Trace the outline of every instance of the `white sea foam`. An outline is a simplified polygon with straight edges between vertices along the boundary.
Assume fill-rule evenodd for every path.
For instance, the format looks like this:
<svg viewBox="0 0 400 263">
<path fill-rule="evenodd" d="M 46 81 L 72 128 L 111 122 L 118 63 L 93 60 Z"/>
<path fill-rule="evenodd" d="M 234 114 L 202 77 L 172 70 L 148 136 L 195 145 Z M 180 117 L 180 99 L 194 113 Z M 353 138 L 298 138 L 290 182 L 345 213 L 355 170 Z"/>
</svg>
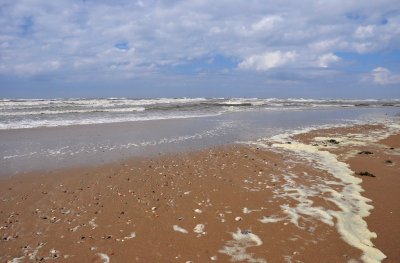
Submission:
<svg viewBox="0 0 400 263">
<path fill-rule="evenodd" d="M 101 259 L 103 262 L 104 263 L 109 263 L 110 261 L 110 259 L 108 255 L 104 253 L 97 253 L 97 254 Z"/>
<path fill-rule="evenodd" d="M 31 111 L 27 111 L 5 112 L 0 112 L 0 116 L 19 116 L 40 115 L 49 115 L 64 114 L 85 113 L 101 113 L 99 112 L 105 113 L 109 112 L 120 113 L 139 112 L 147 110 L 143 107 L 132 107 L 130 108 L 113 108 L 115 109 L 109 108 L 82 109 L 64 110 L 47 110 Z"/>
<path fill-rule="evenodd" d="M 247 214 L 254 212 L 258 212 L 262 210 L 260 209 L 248 209 L 247 207 L 243 207 L 245 208 L 242 208 L 242 213 Z"/>
<path fill-rule="evenodd" d="M 194 227 L 193 232 L 194 232 L 200 235 L 203 234 L 203 235 L 205 234 L 204 229 L 205 229 L 205 225 L 203 224 L 198 224 Z"/>
<path fill-rule="evenodd" d="M 25 257 L 26 256 L 23 256 L 18 258 L 14 258 L 11 260 L 7 261 L 7 263 L 18 263 L 23 262 L 23 261 Z"/>
<path fill-rule="evenodd" d="M 262 223 L 275 223 L 283 220 L 286 218 L 280 218 L 276 216 L 263 216 L 263 218 L 258 220 Z"/>
<path fill-rule="evenodd" d="M 173 230 L 177 232 L 181 232 L 182 233 L 187 234 L 188 232 L 186 229 L 182 228 L 181 227 L 177 225 L 173 225 Z"/>
<path fill-rule="evenodd" d="M 114 117 L 104 117 L 86 118 L 78 119 L 80 118 L 70 119 L 59 119 L 47 120 L 49 119 L 36 120 L 30 119 L 11 122 L 0 122 L 0 130 L 15 129 L 23 129 L 43 127 L 56 127 L 61 126 L 84 125 L 98 124 L 109 123 L 120 123 L 125 122 L 146 121 L 156 120 L 175 119 L 179 119 L 196 118 L 216 116 L 222 113 L 208 114 L 200 113 L 198 114 L 188 114 L 184 115 L 179 114 L 171 115 L 173 114 L 157 115 L 157 114 L 146 116 L 136 116 Z"/>
<path fill-rule="evenodd" d="M 237 233 L 232 233 L 233 240 L 228 241 L 226 245 L 218 252 L 225 254 L 231 257 L 231 261 L 235 262 L 236 261 L 245 261 L 255 263 L 266 263 L 267 261 L 261 258 L 255 258 L 254 253 L 248 253 L 246 250 L 251 247 L 260 246 L 263 244 L 262 240 L 256 235 L 247 230 L 248 231 L 243 231 L 239 229 L 235 232 Z"/>
<path fill-rule="evenodd" d="M 135 232 L 131 232 L 129 236 L 124 237 L 125 240 L 130 239 L 132 239 L 136 237 L 136 233 Z"/>
<path fill-rule="evenodd" d="M 244 207 L 242 210 L 242 211 L 244 214 L 248 214 L 251 213 L 251 209 L 250 211 L 247 207 Z"/>
<path fill-rule="evenodd" d="M 28 253 L 29 259 L 31 260 L 35 260 L 36 256 L 39 251 L 45 244 L 46 243 L 39 243 L 38 245 L 32 252 Z"/>
<path fill-rule="evenodd" d="M 97 228 L 99 226 L 95 223 L 96 217 L 92 219 L 89 221 L 89 224 L 92 228 L 93 229 Z"/>
<path fill-rule="evenodd" d="M 374 207 L 369 204 L 370 200 L 362 196 L 363 189 L 360 185 L 361 179 L 354 176 L 354 172 L 349 169 L 348 165 L 338 160 L 337 156 L 316 146 L 307 145 L 293 140 L 291 134 L 282 134 L 271 138 L 249 143 L 272 150 L 281 151 L 293 154 L 299 158 L 307 160 L 308 163 L 318 169 L 325 171 L 334 177 L 336 181 L 321 179 L 313 177 L 313 185 L 308 187 L 297 183 L 292 179 L 296 176 L 288 174 L 282 177 L 286 181 L 281 190 L 275 190 L 274 193 L 277 197 L 284 198 L 289 198 L 297 201 L 297 205 L 282 205 L 281 210 L 284 217 L 275 215 L 258 220 L 264 223 L 272 223 L 287 220 L 300 228 L 304 228 L 299 222 L 300 218 L 313 218 L 326 224 L 331 226 L 335 226 L 342 237 L 347 243 L 363 251 L 362 261 L 367 262 L 380 262 L 386 257 L 380 250 L 374 247 L 371 239 L 376 238 L 376 234 L 369 230 L 367 224 L 363 218 L 369 215 L 369 211 Z M 364 145 L 369 144 L 387 137 L 391 134 L 400 132 L 400 125 L 395 122 L 384 120 L 380 120 L 374 124 L 384 124 L 386 129 L 373 132 L 369 135 L 363 134 L 355 134 L 349 135 L 350 139 L 345 136 L 339 137 L 338 142 L 350 145 Z M 327 200 L 335 204 L 339 209 L 335 210 L 314 206 L 311 197 L 314 196 L 324 197 Z M 322 138 L 317 138 L 317 141 L 325 141 L 332 137 L 324 137 Z M 340 186 L 341 190 L 336 190 L 331 186 Z M 296 135 L 305 131 L 295 131 Z M 288 141 L 292 142 L 290 144 L 286 143 Z M 337 221 L 335 224 L 334 217 Z"/>
<path fill-rule="evenodd" d="M 147 99 L 137 99 L 115 98 L 109 99 L 58 99 L 44 100 L 40 99 L 36 100 L 35 99 L 23 100 L 0 100 L 0 107 L 9 108 L 23 108 L 32 107 L 55 106 L 59 106 L 72 105 L 92 107 L 101 106 L 129 105 L 134 106 L 142 106 L 158 104 L 180 104 L 200 102 L 208 100 L 204 98 L 179 98 L 173 99 L 169 98 Z"/>
</svg>

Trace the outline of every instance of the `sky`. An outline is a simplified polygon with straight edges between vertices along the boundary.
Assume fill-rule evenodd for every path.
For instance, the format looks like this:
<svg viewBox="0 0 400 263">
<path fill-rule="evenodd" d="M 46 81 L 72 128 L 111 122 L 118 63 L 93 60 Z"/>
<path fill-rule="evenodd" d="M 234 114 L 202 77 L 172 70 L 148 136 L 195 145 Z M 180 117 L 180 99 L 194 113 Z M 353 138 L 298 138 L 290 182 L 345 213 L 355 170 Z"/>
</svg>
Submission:
<svg viewBox="0 0 400 263">
<path fill-rule="evenodd" d="M 400 98 L 400 0 L 361 1 L 323 0 L 282 1 L 260 0 L 194 0 L 178 1 L 80 0 L 0 0 L 0 98 L 110 97 L 256 97 L 353 98 Z"/>
</svg>

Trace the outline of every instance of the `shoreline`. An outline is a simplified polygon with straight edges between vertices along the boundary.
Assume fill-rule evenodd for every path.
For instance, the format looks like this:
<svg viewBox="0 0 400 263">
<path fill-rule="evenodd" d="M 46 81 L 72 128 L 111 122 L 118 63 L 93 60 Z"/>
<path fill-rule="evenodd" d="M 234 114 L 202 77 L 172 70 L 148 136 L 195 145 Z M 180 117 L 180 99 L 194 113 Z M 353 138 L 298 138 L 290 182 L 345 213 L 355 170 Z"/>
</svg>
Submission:
<svg viewBox="0 0 400 263">
<path fill-rule="evenodd" d="M 342 194 L 348 182 L 343 184 L 340 178 L 332 177 L 329 171 L 306 161 L 294 146 L 298 145 L 314 147 L 317 152 L 330 152 L 341 163 L 347 163 L 353 172 L 369 172 L 375 176 L 353 176 L 356 180 L 354 186 L 361 185 L 359 204 L 347 199 L 351 206 L 372 214 L 359 219 L 369 224 L 365 231 L 377 232 L 377 240 L 370 233 L 368 238 L 387 258 L 383 262 L 391 262 L 400 256 L 398 249 L 400 207 L 394 202 L 400 198 L 395 187 L 400 185 L 399 168 L 400 134 L 398 130 L 380 144 L 372 141 L 366 132 L 374 135 L 383 134 L 386 128 L 378 125 L 357 126 L 322 129 L 286 138 L 282 141 L 258 141 L 265 146 L 235 144 L 145 158 L 137 158 L 115 163 L 93 167 L 68 168 L 41 173 L 30 173 L 1 179 L 1 234 L 3 243 L 0 260 L 5 261 L 17 260 L 56 259 L 67 262 L 90 259 L 94 262 L 118 262 L 127 258 L 141 262 L 155 261 L 198 262 L 239 260 L 261 262 L 303 261 L 310 262 L 323 255 L 327 262 L 356 262 L 364 256 L 380 256 L 378 252 L 369 253 L 347 240 L 340 227 L 339 204 L 332 198 L 334 191 Z M 361 150 L 373 154 L 358 154 Z M 278 149 L 273 145 L 284 142 Z M 352 137 L 351 133 L 365 135 Z M 317 192 L 324 187 L 327 192 Z"/>
<path fill-rule="evenodd" d="M 345 123 L 349 124 L 371 120 L 394 119 L 398 112 L 397 108 L 390 109 L 380 108 L 337 110 L 269 111 L 253 111 L 233 112 L 213 117 L 180 119 L 140 122 L 134 122 L 92 125 L 70 126 L 50 128 L 24 129 L 16 131 L 0 131 L 1 142 L 0 164 L 1 168 L 0 175 L 37 170 L 63 168 L 90 164 L 99 165 L 144 155 L 156 155 L 160 153 L 181 152 L 187 150 L 205 149 L 217 145 L 224 145 L 240 141 L 250 141 L 305 127 L 324 125 L 335 125 Z"/>
</svg>

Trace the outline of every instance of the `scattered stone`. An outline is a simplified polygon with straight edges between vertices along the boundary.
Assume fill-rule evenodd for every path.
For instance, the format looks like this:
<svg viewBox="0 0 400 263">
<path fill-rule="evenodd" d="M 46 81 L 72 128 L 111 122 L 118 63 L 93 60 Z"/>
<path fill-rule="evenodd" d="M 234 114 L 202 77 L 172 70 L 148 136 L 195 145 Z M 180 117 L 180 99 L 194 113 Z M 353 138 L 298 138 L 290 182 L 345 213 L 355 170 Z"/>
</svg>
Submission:
<svg viewBox="0 0 400 263">
<path fill-rule="evenodd" d="M 235 221 L 242 221 L 243 220 L 242 217 L 237 217 L 236 216 Z"/>
<path fill-rule="evenodd" d="M 369 171 L 366 171 L 362 172 L 358 172 L 357 175 L 361 176 L 376 177 L 374 174 L 367 172 Z"/>
<path fill-rule="evenodd" d="M 385 163 L 388 164 L 392 164 L 394 162 L 390 160 L 386 160 Z"/>
</svg>

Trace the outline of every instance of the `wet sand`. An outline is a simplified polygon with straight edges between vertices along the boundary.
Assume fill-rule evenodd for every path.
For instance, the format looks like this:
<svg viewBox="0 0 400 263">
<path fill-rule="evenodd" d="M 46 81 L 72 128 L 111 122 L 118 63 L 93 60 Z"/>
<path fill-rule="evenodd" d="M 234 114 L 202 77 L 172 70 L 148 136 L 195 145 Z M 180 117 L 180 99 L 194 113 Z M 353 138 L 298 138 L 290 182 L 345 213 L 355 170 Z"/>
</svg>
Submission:
<svg viewBox="0 0 400 263">
<path fill-rule="evenodd" d="M 0 180 L 0 235 L 1 239 L 0 262 L 29 262 L 42 261 L 79 262 L 235 262 L 378 262 L 385 257 L 384 262 L 397 262 L 400 258 L 400 205 L 397 201 L 400 197 L 400 133 L 377 125 L 319 130 L 292 137 L 264 140 L 249 144 L 237 144 L 178 154 L 171 154 L 150 158 L 139 158 L 103 166 L 73 168 L 17 175 Z M 339 173 L 352 172 L 341 177 L 333 175 L 332 170 Z"/>
</svg>

